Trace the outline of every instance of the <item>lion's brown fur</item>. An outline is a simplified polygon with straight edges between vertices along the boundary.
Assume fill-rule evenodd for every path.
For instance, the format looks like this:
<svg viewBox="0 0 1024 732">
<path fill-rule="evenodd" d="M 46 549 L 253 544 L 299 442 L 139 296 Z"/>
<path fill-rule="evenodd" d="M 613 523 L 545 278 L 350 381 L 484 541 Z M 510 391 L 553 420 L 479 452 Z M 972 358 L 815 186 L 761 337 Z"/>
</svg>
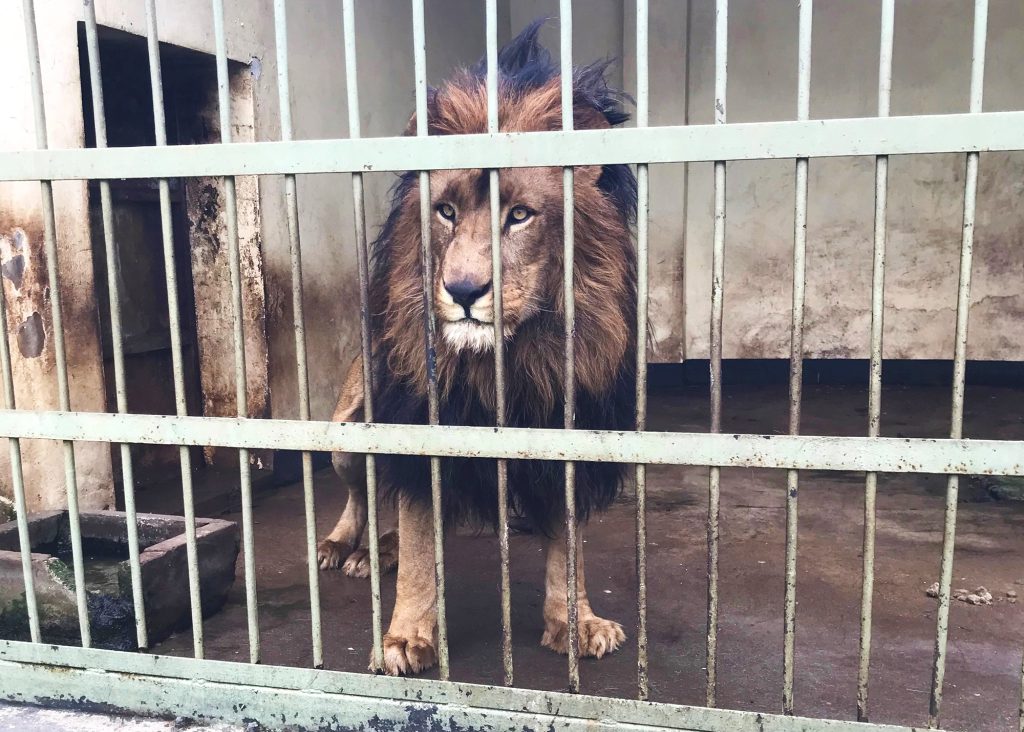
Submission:
<svg viewBox="0 0 1024 732">
<path fill-rule="evenodd" d="M 627 220 L 597 185 L 600 168 L 577 168 L 574 183 L 575 209 L 575 248 L 574 289 L 576 305 L 575 365 L 579 388 L 597 396 L 609 391 L 631 344 L 635 276 Z M 400 210 L 391 239 L 391 256 L 385 277 L 386 302 L 382 304 L 384 326 L 381 337 L 389 346 L 388 366 L 395 376 L 409 380 L 420 394 L 426 394 L 427 374 L 424 347 L 420 242 L 419 183 L 412 184 L 398 203 Z M 549 244 L 550 266 L 541 274 L 541 295 L 551 301 L 559 318 L 564 316 L 562 285 L 562 169 L 524 169 L 501 171 L 503 195 L 515 187 L 529 190 L 550 206 L 541 238 Z M 517 384 L 525 380 L 538 387 L 537 413 L 548 414 L 561 400 L 564 375 L 564 340 L 559 332 L 533 331 L 531 348 L 513 350 L 515 361 L 508 363 L 509 395 L 527 391 Z M 479 81 L 465 75 L 442 87 L 433 98 L 429 125 L 431 134 L 472 134 L 486 131 L 486 89 Z M 561 129 L 561 91 L 557 77 L 536 91 L 523 95 L 502 94 L 499 104 L 501 130 L 510 133 Z M 437 343 L 437 378 L 442 399 L 450 392 L 454 379 L 467 379 L 485 404 L 493 410 L 495 396 L 493 355 L 461 360 L 440 337 Z M 528 294 L 516 289 L 519 271 L 538 267 L 538 262 L 511 262 L 505 273 L 505 325 L 516 327 L 521 303 Z M 476 171 L 445 171 L 431 175 L 431 189 L 451 183 L 464 189 L 475 185 Z M 574 120 L 578 129 L 608 128 L 608 123 L 594 109 L 578 108 Z M 444 232 L 436 230 L 432 237 L 436 262 L 443 258 Z"/>
</svg>

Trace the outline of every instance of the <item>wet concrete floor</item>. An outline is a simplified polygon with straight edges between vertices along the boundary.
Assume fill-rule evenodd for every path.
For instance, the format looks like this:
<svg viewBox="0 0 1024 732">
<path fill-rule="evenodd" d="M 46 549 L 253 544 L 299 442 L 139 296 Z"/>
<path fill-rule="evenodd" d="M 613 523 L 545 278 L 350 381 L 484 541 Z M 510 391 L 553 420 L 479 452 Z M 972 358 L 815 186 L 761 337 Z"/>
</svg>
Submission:
<svg viewBox="0 0 1024 732">
<path fill-rule="evenodd" d="M 990 607 L 952 603 L 942 727 L 969 730 L 1016 730 L 1024 629 L 1024 502 L 995 499 L 983 481 L 965 478 L 961 491 L 953 587 L 987 587 L 996 599 Z M 886 475 L 879 478 L 877 551 L 870 697 L 871 721 L 926 725 L 937 601 L 924 592 L 939 576 L 945 477 Z M 795 685 L 796 712 L 802 716 L 854 719 L 860 614 L 863 474 L 808 472 L 801 475 Z M 781 710 L 785 523 L 785 472 L 776 470 L 728 469 L 722 472 L 719 706 L 775 713 Z M 652 700 L 702 705 L 705 673 L 707 469 L 655 466 L 649 470 L 648 527 L 650 671 Z M 259 604 L 264 663 L 309 667 L 311 655 L 301 484 L 258 492 L 255 508 Z M 493 535 L 461 531 L 446 542 L 451 678 L 466 682 L 501 683 L 498 549 Z M 514 534 L 511 540 L 513 649 L 517 687 L 565 690 L 566 659 L 540 647 L 543 578 L 541 543 L 533 536 Z M 632 641 L 635 618 L 634 502 L 629 492 L 608 513 L 594 520 L 585 532 L 588 589 L 597 613 L 622 621 Z M 365 673 L 371 640 L 369 583 L 333 571 L 320 573 L 326 668 Z M 948 431 L 949 393 L 942 387 L 893 387 L 884 391 L 883 433 L 891 436 L 940 437 Z M 866 393 L 864 387 L 807 386 L 804 396 L 804 434 L 863 435 L 866 429 Z M 1024 440 L 1024 388 L 969 387 L 966 437 Z M 735 386 L 724 390 L 724 431 L 773 434 L 787 430 L 787 398 L 784 386 Z M 241 562 L 227 607 L 205 623 L 208 658 L 244 661 L 248 656 Z M 651 397 L 650 429 L 704 432 L 708 423 L 707 388 L 663 390 Z M 613 656 L 581 663 L 582 690 L 589 694 L 630 697 L 636 694 L 636 647 L 629 645 Z M 328 532 L 344 503 L 339 481 L 329 469 L 316 473 L 318 535 Z M 158 653 L 191 654 L 190 633 L 181 633 L 154 649 Z M 394 574 L 383 579 L 386 624 L 394 598 Z M 390 512 L 383 513 L 382 529 L 393 524 Z M 1011 601 L 1007 592 L 1021 592 L 1021 603 Z M 224 516 L 241 520 L 232 509 Z"/>
</svg>

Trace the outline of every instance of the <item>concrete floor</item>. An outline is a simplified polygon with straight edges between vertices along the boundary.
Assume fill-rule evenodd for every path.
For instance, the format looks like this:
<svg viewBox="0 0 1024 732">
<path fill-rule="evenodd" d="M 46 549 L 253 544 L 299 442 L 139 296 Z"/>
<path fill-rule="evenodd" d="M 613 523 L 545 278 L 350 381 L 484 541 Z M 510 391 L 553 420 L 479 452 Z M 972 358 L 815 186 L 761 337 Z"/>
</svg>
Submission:
<svg viewBox="0 0 1024 732">
<path fill-rule="evenodd" d="M 967 480 L 961 494 L 954 587 L 986 586 L 997 599 L 992 606 L 975 607 L 953 602 L 942 726 L 950 729 L 1015 730 L 1024 632 L 1024 606 L 1006 600 L 1007 591 L 1024 591 L 1024 502 L 994 501 L 980 483 Z M 730 469 L 722 473 L 719 702 L 722 707 L 773 712 L 781 708 L 784 526 L 784 475 L 783 471 Z M 924 590 L 938 579 L 945 477 L 888 475 L 880 477 L 871 693 L 872 721 L 922 725 L 926 724 L 936 605 Z M 863 475 L 804 473 L 801 482 L 795 699 L 799 715 L 852 719 L 855 713 L 861 560 Z M 704 700 L 706 468 L 653 467 L 649 473 L 649 634 L 652 699 L 700 705 Z M 309 666 L 311 660 L 301 485 L 259 493 L 255 504 L 257 566 L 264 663 Z M 452 679 L 485 683 L 501 683 L 497 542 L 492 536 L 460 532 L 447 543 L 448 601 Z M 517 686 L 561 691 L 566 685 L 565 658 L 540 648 L 543 563 L 539 542 L 532 536 L 513 535 L 511 545 L 513 642 Z M 628 495 L 587 530 L 588 588 L 598 613 L 621 621 L 629 633 L 635 617 L 634 517 L 632 500 Z M 365 673 L 371 638 L 368 582 L 329 571 L 320 575 L 327 668 Z M 946 387 L 887 388 L 882 428 L 887 435 L 941 437 L 948 428 L 949 396 Z M 863 435 L 867 400 L 863 387 L 806 387 L 803 426 L 806 434 Z M 969 436 L 1024 440 L 1024 388 L 970 387 L 965 432 Z M 787 399 L 783 387 L 727 386 L 724 398 L 724 430 L 779 434 L 787 428 Z M 650 429 L 703 431 L 708 423 L 706 387 L 661 392 L 651 398 Z M 227 607 L 206 623 L 208 658 L 231 660 L 247 659 L 244 595 L 240 570 Z M 582 686 L 585 693 L 629 697 L 635 694 L 636 650 L 629 646 L 613 656 L 581 663 Z M 327 532 L 344 503 L 337 479 L 328 469 L 316 474 L 318 534 Z M 190 634 L 183 632 L 153 650 L 176 655 L 191 654 Z M 393 575 L 384 580 L 385 622 L 394 598 Z"/>
</svg>

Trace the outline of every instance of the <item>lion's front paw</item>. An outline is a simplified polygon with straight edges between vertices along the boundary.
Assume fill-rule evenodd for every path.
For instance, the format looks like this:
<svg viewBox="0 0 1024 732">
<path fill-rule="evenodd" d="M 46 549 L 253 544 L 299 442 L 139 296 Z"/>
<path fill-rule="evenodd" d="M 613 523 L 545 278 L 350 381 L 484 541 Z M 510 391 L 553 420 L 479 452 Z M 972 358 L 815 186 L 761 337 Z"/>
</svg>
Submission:
<svg viewBox="0 0 1024 732">
<path fill-rule="evenodd" d="M 419 673 L 436 665 L 437 657 L 434 642 L 430 639 L 415 635 L 408 637 L 387 633 L 383 639 L 383 665 L 379 666 L 375 664 L 372 652 L 369 667 L 371 671 L 383 673 L 394 676 Z"/>
<path fill-rule="evenodd" d="M 318 565 L 321 570 L 337 569 L 348 556 L 353 553 L 353 546 L 348 543 L 337 542 L 330 539 L 325 539 L 320 541 L 317 547 L 317 553 Z"/>
<path fill-rule="evenodd" d="M 624 642 L 626 637 L 622 627 L 619 623 L 594 616 L 579 622 L 579 652 L 581 657 L 593 657 L 600 658 L 607 653 L 614 652 Z M 545 625 L 545 629 L 541 641 L 541 645 L 562 654 L 568 654 L 568 639 L 567 624 L 560 620 L 548 620 Z"/>
</svg>

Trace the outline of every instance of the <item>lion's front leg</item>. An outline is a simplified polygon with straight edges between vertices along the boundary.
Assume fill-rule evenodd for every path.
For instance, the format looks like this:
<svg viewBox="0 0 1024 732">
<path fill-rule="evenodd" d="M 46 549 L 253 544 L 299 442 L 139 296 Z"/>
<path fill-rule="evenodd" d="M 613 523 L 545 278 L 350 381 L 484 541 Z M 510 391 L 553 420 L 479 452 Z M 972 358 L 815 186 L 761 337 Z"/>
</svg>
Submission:
<svg viewBox="0 0 1024 732">
<path fill-rule="evenodd" d="M 418 673 L 435 665 L 437 661 L 437 603 L 435 579 L 432 510 L 429 504 L 413 501 L 401 500 L 399 508 L 399 553 L 396 602 L 390 626 L 383 639 L 383 665 L 376 666 L 371 652 L 370 669 L 392 675 Z"/>
<path fill-rule="evenodd" d="M 566 542 L 564 528 L 555 536 L 546 540 L 546 576 L 545 599 L 543 613 L 545 628 L 541 641 L 542 645 L 562 654 L 568 654 L 568 612 L 566 575 L 567 565 Z M 625 633 L 619 623 L 598 617 L 590 607 L 585 585 L 582 534 L 582 529 L 577 529 L 577 588 L 579 651 L 581 657 L 601 657 L 616 650 L 625 640 Z"/>
</svg>

